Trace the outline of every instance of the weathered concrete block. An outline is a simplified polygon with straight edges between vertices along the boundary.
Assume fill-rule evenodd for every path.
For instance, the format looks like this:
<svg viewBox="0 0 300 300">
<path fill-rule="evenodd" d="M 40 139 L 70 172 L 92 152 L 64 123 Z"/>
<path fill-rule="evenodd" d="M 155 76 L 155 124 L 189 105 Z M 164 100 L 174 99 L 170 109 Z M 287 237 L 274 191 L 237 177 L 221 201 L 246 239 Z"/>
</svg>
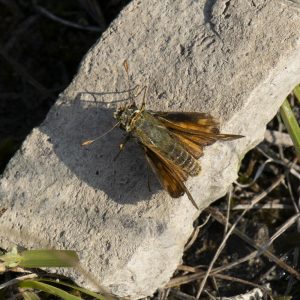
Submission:
<svg viewBox="0 0 300 300">
<path fill-rule="evenodd" d="M 126 94 L 107 93 L 127 89 L 126 78 L 121 65 L 125 58 L 129 60 L 131 81 L 137 84 L 148 85 L 147 108 L 154 110 L 179 110 L 208 112 L 220 119 L 223 133 L 244 134 L 245 138 L 231 142 L 219 142 L 205 149 L 205 156 L 201 158 L 202 174 L 188 181 L 187 186 L 201 208 L 207 207 L 212 201 L 225 194 L 229 185 L 235 180 L 240 161 L 245 153 L 262 140 L 267 122 L 275 115 L 284 98 L 300 79 L 300 11 L 288 1 L 261 0 L 201 1 L 152 1 L 133 1 L 120 15 L 85 57 L 78 73 L 66 91 L 62 93 L 46 119 L 41 126 L 33 130 L 8 166 L 0 182 L 0 195 L 1 207 L 9 208 L 1 218 L 1 246 L 11 246 L 16 242 L 30 248 L 49 247 L 78 250 L 83 265 L 101 284 L 117 295 L 137 298 L 148 295 L 166 283 L 180 262 L 184 245 L 192 231 L 192 222 L 199 214 L 185 196 L 180 199 L 172 199 L 161 189 L 154 176 L 150 175 L 152 191 L 148 191 L 146 162 L 138 145 L 131 143 L 116 162 L 112 161 L 122 139 L 122 132 L 117 129 L 107 135 L 97 143 L 87 148 L 79 147 L 82 140 L 102 134 L 114 124 L 112 113 L 117 105 L 114 101 L 126 98 Z M 81 285 L 92 286 L 86 276 L 67 269 L 64 273 L 73 277 Z M 20 233 L 23 238 L 19 238 L 13 233 Z M 25 233 L 36 237 L 31 239 Z"/>
</svg>

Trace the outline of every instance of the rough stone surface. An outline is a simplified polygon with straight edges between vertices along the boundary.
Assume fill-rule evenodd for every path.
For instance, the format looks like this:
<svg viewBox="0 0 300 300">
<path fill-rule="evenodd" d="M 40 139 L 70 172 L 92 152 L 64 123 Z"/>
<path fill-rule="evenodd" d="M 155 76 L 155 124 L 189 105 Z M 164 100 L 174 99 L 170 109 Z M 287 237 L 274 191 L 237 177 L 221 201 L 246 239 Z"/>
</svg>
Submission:
<svg viewBox="0 0 300 300">
<path fill-rule="evenodd" d="M 60 97 L 41 126 L 33 130 L 8 166 L 0 184 L 0 204 L 8 209 L 1 218 L 1 246 L 10 247 L 16 243 L 30 248 L 51 247 L 62 249 L 75 249 L 80 256 L 83 267 L 92 273 L 99 283 L 116 295 L 137 298 L 151 294 L 166 283 L 180 262 L 184 245 L 192 231 L 192 222 L 199 214 L 185 196 L 180 199 L 172 199 L 161 189 L 153 175 L 150 176 L 152 191 L 147 188 L 147 166 L 141 150 L 135 143 L 130 143 L 116 162 L 112 161 L 122 139 L 122 132 L 116 129 L 93 145 L 83 149 L 79 145 L 85 139 L 99 135 L 109 129 L 114 123 L 112 114 L 119 100 L 126 99 L 126 93 L 109 93 L 127 89 L 126 76 L 122 67 L 123 59 L 129 59 L 131 84 L 149 85 L 146 106 L 153 110 L 207 111 L 221 120 L 222 132 L 244 134 L 245 138 L 232 142 L 219 142 L 205 149 L 205 155 L 201 159 L 202 171 L 201 175 L 188 181 L 187 185 L 200 207 L 204 208 L 227 191 L 228 186 L 236 179 L 239 162 L 246 152 L 262 140 L 267 122 L 275 115 L 283 99 L 300 80 L 300 14 L 298 9 L 288 1 L 260 0 L 196 1 L 189 0 L 183 1 L 145 0 L 135 1 L 128 5 L 83 60 L 78 73 L 69 87 Z M 93 286 L 85 274 L 67 269 L 63 272 L 88 288 Z"/>
</svg>

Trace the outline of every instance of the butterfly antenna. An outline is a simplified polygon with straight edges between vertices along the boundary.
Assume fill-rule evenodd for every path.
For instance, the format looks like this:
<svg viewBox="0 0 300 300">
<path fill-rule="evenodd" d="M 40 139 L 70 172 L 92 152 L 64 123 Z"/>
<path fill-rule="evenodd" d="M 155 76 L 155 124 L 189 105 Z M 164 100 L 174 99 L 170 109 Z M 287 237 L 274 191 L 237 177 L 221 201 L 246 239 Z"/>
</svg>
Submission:
<svg viewBox="0 0 300 300">
<path fill-rule="evenodd" d="M 100 136 L 96 138 L 91 140 L 87 140 L 81 143 L 81 146 L 86 146 L 91 144 L 103 137 L 110 132 L 115 128 L 118 126 L 119 126 L 120 122 L 117 122 L 115 125 L 106 132 Z"/>
<path fill-rule="evenodd" d="M 127 78 L 127 89 L 129 94 L 129 98 L 131 101 L 132 103 L 133 101 L 132 90 L 130 89 L 130 85 L 129 70 L 129 66 L 127 61 L 126 59 L 123 63 L 123 66 L 125 70 Z"/>
</svg>

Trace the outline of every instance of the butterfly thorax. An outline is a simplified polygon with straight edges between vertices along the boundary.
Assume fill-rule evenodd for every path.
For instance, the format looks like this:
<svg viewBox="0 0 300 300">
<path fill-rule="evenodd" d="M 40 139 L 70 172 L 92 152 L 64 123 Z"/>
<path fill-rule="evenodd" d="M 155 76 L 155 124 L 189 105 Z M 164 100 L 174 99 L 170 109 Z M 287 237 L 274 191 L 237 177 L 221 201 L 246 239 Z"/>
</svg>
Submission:
<svg viewBox="0 0 300 300">
<path fill-rule="evenodd" d="M 128 132 L 131 132 L 135 127 L 135 123 L 138 118 L 139 120 L 139 118 L 141 114 L 141 110 L 137 108 L 138 107 L 134 104 L 132 104 L 128 107 L 122 107 L 117 110 L 114 114 L 114 118 L 120 123 L 120 127 Z"/>
</svg>

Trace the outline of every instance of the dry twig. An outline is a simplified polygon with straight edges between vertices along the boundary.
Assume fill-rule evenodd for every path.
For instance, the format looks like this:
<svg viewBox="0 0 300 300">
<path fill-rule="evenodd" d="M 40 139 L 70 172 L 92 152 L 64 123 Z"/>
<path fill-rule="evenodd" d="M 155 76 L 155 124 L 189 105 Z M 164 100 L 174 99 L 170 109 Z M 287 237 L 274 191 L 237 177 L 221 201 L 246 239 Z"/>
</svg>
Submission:
<svg viewBox="0 0 300 300">
<path fill-rule="evenodd" d="M 215 262 L 219 256 L 221 252 L 225 246 L 227 241 L 231 234 L 235 229 L 237 225 L 243 217 L 248 210 L 260 201 L 274 189 L 283 181 L 284 177 L 282 174 L 266 191 L 264 191 L 259 195 L 252 200 L 250 206 L 245 210 L 243 212 L 238 218 L 233 225 L 229 226 L 231 227 L 230 229 L 225 236 L 221 244 L 215 254 L 215 255 L 210 264 L 206 274 L 200 285 L 196 298 L 199 299 L 206 283 L 206 281 L 212 269 Z M 227 226 L 228 222 L 227 218 L 226 221 L 225 226 Z M 207 210 L 211 213 L 210 209 Z"/>
<path fill-rule="evenodd" d="M 54 21 L 62 24 L 66 26 L 78 29 L 90 31 L 101 32 L 103 31 L 103 29 L 99 27 L 95 26 L 84 26 L 77 23 L 66 20 L 55 15 L 44 8 L 40 6 L 36 5 L 35 8 L 38 12 L 50 19 Z"/>
</svg>

